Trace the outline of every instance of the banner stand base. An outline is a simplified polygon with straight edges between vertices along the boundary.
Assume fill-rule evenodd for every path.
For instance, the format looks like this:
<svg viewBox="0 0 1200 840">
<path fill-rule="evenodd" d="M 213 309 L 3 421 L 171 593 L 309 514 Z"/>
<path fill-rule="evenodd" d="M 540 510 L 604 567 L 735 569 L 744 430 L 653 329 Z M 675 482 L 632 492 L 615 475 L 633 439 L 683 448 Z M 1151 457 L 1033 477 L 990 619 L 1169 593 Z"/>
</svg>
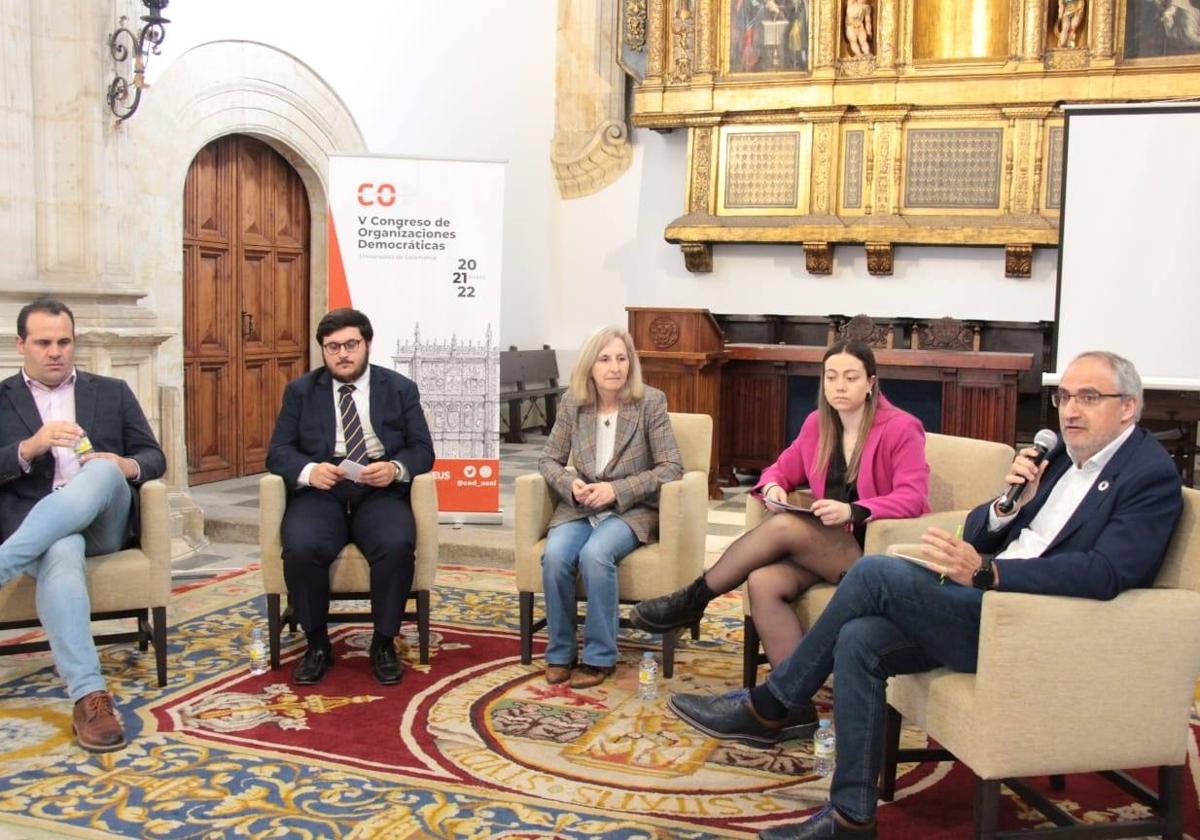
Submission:
<svg viewBox="0 0 1200 840">
<path fill-rule="evenodd" d="M 503 511 L 491 512 L 470 512 L 438 511 L 438 524 L 449 524 L 456 527 L 466 524 L 475 525 L 501 525 L 503 521 Z"/>
</svg>

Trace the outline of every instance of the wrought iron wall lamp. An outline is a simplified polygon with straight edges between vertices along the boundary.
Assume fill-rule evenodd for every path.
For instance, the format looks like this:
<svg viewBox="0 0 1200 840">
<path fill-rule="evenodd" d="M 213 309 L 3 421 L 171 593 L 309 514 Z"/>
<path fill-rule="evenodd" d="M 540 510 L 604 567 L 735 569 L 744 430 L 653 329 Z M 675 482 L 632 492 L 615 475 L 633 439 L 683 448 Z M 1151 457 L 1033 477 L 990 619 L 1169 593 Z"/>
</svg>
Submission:
<svg viewBox="0 0 1200 840">
<path fill-rule="evenodd" d="M 169 0 L 141 0 L 149 13 L 140 18 L 144 25 L 136 33 L 127 27 L 127 17 L 121 16 L 118 21 L 118 28 L 108 37 L 109 52 L 118 64 L 118 72 L 108 86 L 107 101 L 111 111 L 120 122 L 128 118 L 138 109 L 142 92 L 146 85 L 144 77 L 147 62 L 150 54 L 159 54 L 161 44 L 165 37 L 165 25 L 170 21 L 162 16 L 162 10 L 169 4 Z M 132 78 L 121 74 L 119 67 L 132 59 Z"/>
</svg>

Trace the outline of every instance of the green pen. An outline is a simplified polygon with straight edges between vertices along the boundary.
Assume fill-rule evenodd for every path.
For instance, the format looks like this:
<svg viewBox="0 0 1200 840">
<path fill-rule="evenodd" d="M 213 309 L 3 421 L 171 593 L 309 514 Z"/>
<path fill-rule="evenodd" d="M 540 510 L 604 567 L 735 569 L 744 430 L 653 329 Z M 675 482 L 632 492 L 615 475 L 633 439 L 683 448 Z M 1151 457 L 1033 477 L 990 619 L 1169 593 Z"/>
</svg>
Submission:
<svg viewBox="0 0 1200 840">
<path fill-rule="evenodd" d="M 961 523 L 957 528 L 955 534 L 955 540 L 961 539 L 963 527 Z M 946 577 L 944 573 L 939 576 L 939 585 L 945 585 Z"/>
</svg>

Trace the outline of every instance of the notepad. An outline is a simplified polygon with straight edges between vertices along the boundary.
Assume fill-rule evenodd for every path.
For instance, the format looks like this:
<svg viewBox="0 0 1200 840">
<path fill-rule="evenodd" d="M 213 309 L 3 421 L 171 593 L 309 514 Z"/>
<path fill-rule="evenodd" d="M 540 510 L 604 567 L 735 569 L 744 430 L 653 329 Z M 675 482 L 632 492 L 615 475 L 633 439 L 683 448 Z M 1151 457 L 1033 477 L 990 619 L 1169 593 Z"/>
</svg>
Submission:
<svg viewBox="0 0 1200 840">
<path fill-rule="evenodd" d="M 947 568 L 920 557 L 900 552 L 891 552 L 891 556 L 895 556 L 913 563 L 939 574 L 946 574 L 950 571 Z"/>
<path fill-rule="evenodd" d="M 778 502 L 764 498 L 763 503 L 771 510 L 801 513 L 811 515 L 815 515 L 811 508 L 793 504 L 786 502 Z"/>
<path fill-rule="evenodd" d="M 361 483 L 360 481 L 362 473 L 366 465 L 350 460 L 344 460 L 338 465 L 346 478 L 357 483 Z"/>
</svg>

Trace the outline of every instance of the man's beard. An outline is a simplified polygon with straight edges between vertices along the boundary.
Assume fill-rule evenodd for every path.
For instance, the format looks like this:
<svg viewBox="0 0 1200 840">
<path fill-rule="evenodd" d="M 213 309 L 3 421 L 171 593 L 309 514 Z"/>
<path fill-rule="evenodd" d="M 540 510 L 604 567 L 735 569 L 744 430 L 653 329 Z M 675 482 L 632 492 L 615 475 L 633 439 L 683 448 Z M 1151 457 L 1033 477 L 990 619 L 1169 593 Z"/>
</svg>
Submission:
<svg viewBox="0 0 1200 840">
<path fill-rule="evenodd" d="M 332 377 L 339 382 L 348 383 L 354 382 L 361 377 L 366 368 L 369 363 L 369 358 L 364 356 L 363 361 L 348 374 L 341 373 L 334 366 L 326 365 Z"/>
</svg>

